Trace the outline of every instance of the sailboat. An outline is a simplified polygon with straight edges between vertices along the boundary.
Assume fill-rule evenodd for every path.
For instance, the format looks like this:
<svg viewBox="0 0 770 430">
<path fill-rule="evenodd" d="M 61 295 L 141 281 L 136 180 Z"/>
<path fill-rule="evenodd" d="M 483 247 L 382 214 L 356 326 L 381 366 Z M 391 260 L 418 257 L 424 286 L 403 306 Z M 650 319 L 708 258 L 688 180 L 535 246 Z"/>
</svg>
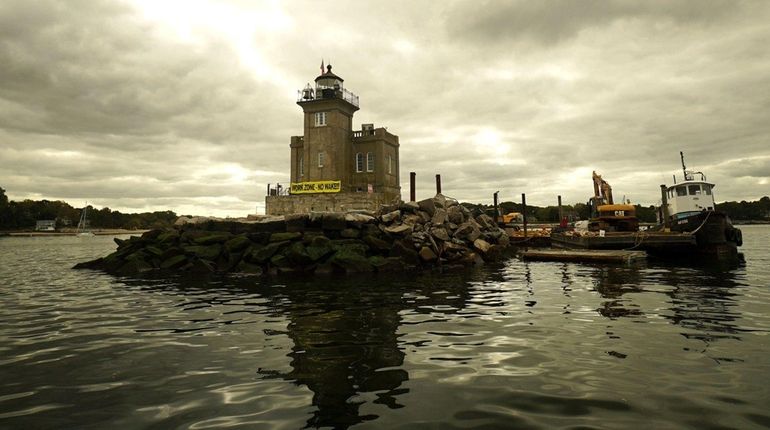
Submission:
<svg viewBox="0 0 770 430">
<path fill-rule="evenodd" d="M 81 216 L 76 231 L 76 235 L 82 237 L 94 236 L 95 234 L 91 231 L 87 229 L 88 227 L 87 212 L 88 206 L 87 202 L 81 213 Z"/>
</svg>

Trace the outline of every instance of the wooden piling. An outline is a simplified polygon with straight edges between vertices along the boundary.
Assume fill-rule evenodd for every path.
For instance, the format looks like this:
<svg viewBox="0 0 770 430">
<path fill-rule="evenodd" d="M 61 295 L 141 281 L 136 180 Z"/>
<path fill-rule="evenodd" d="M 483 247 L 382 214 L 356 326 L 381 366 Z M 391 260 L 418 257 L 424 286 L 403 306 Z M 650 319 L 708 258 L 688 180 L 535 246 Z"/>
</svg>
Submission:
<svg viewBox="0 0 770 430">
<path fill-rule="evenodd" d="M 441 176 L 440 174 L 436 174 L 435 176 L 436 180 L 436 194 L 440 194 L 442 193 L 441 184 Z"/>
<path fill-rule="evenodd" d="M 414 172 L 410 172 L 410 201 L 416 201 L 416 193 L 415 189 L 416 173 Z"/>
<path fill-rule="evenodd" d="M 559 195 L 557 196 L 558 206 L 558 212 L 559 222 L 561 223 L 563 219 L 562 199 L 561 195 Z"/>
<path fill-rule="evenodd" d="M 494 214 L 494 221 L 496 225 L 498 222 L 499 217 L 498 202 L 498 195 L 499 191 L 497 191 L 493 194 Z"/>
<path fill-rule="evenodd" d="M 522 203 L 522 208 L 523 222 L 524 236 L 526 239 L 527 235 L 527 214 L 526 197 L 525 193 L 521 193 Z"/>
<path fill-rule="evenodd" d="M 669 217 L 668 207 L 667 200 L 667 189 L 666 185 L 660 185 L 661 191 L 661 221 L 665 228 L 671 228 Z"/>
</svg>

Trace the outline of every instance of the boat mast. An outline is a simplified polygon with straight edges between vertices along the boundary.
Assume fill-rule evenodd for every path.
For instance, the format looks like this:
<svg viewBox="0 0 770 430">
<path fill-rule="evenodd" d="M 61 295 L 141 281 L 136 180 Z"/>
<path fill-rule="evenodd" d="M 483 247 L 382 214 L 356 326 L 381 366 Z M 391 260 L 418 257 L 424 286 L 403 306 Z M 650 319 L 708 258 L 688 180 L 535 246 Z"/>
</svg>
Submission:
<svg viewBox="0 0 770 430">
<path fill-rule="evenodd" d="M 684 180 L 687 181 L 693 181 L 694 179 L 694 174 L 698 174 L 701 176 L 701 180 L 705 182 L 706 178 L 705 175 L 701 172 L 688 172 L 685 165 L 683 153 L 684 152 L 680 151 L 680 155 L 684 174 Z"/>
<path fill-rule="evenodd" d="M 683 152 L 681 150 L 680 152 L 680 156 L 683 170 L 684 176 L 684 180 L 687 181 L 692 180 L 692 178 L 688 173 L 686 169 Z"/>
</svg>

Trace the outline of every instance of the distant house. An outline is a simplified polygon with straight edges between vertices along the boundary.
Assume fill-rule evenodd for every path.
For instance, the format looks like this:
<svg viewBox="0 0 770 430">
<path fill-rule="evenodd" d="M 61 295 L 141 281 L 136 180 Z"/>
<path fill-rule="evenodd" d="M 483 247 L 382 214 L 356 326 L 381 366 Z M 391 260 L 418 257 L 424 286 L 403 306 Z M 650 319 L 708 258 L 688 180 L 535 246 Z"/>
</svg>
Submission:
<svg viewBox="0 0 770 430">
<path fill-rule="evenodd" d="M 38 220 L 37 222 L 36 220 L 36 225 L 35 230 L 38 231 L 55 231 L 56 227 L 56 221 L 54 220 Z"/>
</svg>

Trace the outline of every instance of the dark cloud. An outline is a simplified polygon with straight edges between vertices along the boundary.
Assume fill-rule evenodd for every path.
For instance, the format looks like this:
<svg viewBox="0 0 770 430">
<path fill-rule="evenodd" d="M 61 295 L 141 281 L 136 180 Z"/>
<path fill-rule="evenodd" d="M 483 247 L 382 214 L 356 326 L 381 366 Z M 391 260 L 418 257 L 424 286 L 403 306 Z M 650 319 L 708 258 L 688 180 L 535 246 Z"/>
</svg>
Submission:
<svg viewBox="0 0 770 430">
<path fill-rule="evenodd" d="M 444 193 L 468 201 L 490 201 L 495 190 L 511 199 L 526 191 L 531 204 L 551 204 L 560 193 L 566 202 L 584 202 L 592 191 L 590 171 L 597 170 L 622 194 L 640 202 L 656 203 L 660 185 L 680 171 L 678 151 L 684 151 L 691 165 L 717 183 L 719 200 L 755 199 L 767 193 L 770 126 L 765 118 L 770 104 L 770 59 L 765 55 L 770 4 L 763 2 L 687 1 L 419 2 L 334 3 L 320 9 L 315 2 L 282 3 L 242 1 L 185 3 L 83 0 L 68 2 L 42 1 L 4 1 L 0 6 L 0 184 L 12 198 L 64 199 L 132 210 L 169 209 L 184 213 L 241 215 L 261 206 L 266 183 L 288 182 L 289 138 L 302 133 L 302 111 L 294 102 L 295 91 L 314 79 L 322 57 L 344 78 L 346 86 L 362 98 L 353 125 L 372 122 L 400 136 L 402 184 L 406 195 L 410 170 L 418 173 L 418 198 L 433 193 L 435 173 L 442 174 Z"/>
<path fill-rule="evenodd" d="M 665 0 L 640 2 L 628 0 L 592 0 L 574 1 L 570 0 L 534 1 L 520 0 L 516 1 L 490 1 L 461 3 L 447 13 L 446 27 L 451 39 L 463 43 L 507 43 L 512 41 L 542 45 L 551 45 L 573 38 L 583 29 L 607 26 L 619 20 L 649 19 L 669 21 L 679 24 L 709 24 L 729 16 L 739 5 L 735 2 L 724 0 L 701 1 Z"/>
</svg>

